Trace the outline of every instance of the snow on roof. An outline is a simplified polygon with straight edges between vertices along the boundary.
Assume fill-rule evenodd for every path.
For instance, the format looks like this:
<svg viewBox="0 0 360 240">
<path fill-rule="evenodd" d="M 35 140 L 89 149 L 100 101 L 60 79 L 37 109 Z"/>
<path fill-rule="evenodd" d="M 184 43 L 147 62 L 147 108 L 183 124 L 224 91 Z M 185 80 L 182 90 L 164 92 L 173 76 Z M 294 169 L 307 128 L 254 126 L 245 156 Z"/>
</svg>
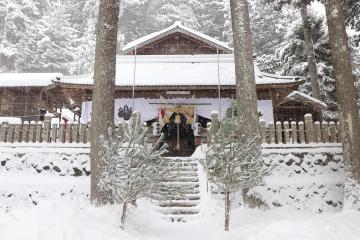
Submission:
<svg viewBox="0 0 360 240">
<path fill-rule="evenodd" d="M 0 87 L 18 87 L 29 86 L 38 87 L 47 86 L 51 84 L 52 84 L 52 80 L 55 80 L 63 75 L 60 73 L 0 73 Z"/>
<path fill-rule="evenodd" d="M 214 86 L 218 85 L 217 55 L 142 55 L 137 57 L 135 86 L 141 86 Z M 126 55 L 120 55 L 117 59 L 117 65 L 116 86 L 132 86 L 134 77 L 134 56 Z M 220 62 L 220 84 L 224 86 L 231 86 L 235 85 L 235 69 L 234 58 L 232 54 L 219 54 Z M 299 83 L 299 77 L 285 77 L 262 73 L 255 66 L 256 80 L 257 85 L 295 84 Z M 63 77 L 57 82 L 68 84 L 76 84 L 93 85 L 93 73 L 88 75 Z"/>
<path fill-rule="evenodd" d="M 125 52 L 135 47 L 135 46 L 140 47 L 146 44 L 157 40 L 162 37 L 176 32 L 180 32 L 185 34 L 190 35 L 195 38 L 199 39 L 206 42 L 211 45 L 215 45 L 217 47 L 224 48 L 232 52 L 233 50 L 225 43 L 218 40 L 214 38 L 186 27 L 181 24 L 181 22 L 177 21 L 172 25 L 160 31 L 156 32 L 150 34 L 135 40 L 125 45 L 122 51 Z"/>
<path fill-rule="evenodd" d="M 287 97 L 287 99 L 292 100 L 301 100 L 303 102 L 309 102 L 314 103 L 324 108 L 327 108 L 327 105 L 323 102 L 319 100 L 304 93 L 302 93 L 298 91 L 292 91 Z"/>
</svg>

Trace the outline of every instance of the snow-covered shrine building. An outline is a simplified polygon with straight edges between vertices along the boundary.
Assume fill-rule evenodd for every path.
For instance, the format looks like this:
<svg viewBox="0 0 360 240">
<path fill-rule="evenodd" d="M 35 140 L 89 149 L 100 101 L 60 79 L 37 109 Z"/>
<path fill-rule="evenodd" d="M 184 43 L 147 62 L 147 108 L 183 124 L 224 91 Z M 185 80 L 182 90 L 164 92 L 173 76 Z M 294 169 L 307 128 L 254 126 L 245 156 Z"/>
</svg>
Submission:
<svg viewBox="0 0 360 240">
<path fill-rule="evenodd" d="M 195 122 L 199 122 L 205 127 L 210 118 L 211 112 L 215 110 L 220 111 L 220 117 L 224 116 L 227 109 L 235 97 L 235 78 L 233 50 L 226 44 L 206 35 L 188 28 L 177 22 L 171 26 L 158 32 L 153 33 L 129 43 L 122 50 L 122 55 L 118 55 L 117 60 L 115 119 L 126 118 L 133 109 L 141 111 L 142 119 L 150 124 L 155 121 L 159 121 L 162 128 L 169 132 L 174 131 L 172 123 L 181 121 L 181 133 L 191 145 L 192 140 L 188 137 L 192 131 L 190 126 Z M 19 117 L 23 120 L 39 120 L 39 116 L 47 112 L 56 113 L 57 109 L 65 107 L 78 110 L 82 122 L 91 122 L 91 103 L 93 84 L 93 74 L 78 76 L 65 76 L 55 74 L 0 74 L 0 116 Z M 325 107 L 323 103 L 307 95 L 297 92 L 298 87 L 303 81 L 297 77 L 278 76 L 261 72 L 255 67 L 258 102 L 258 107 L 262 117 L 269 121 L 302 121 L 305 113 L 312 113 L 315 119 L 319 119 L 321 115 L 321 110 Z M 134 102 L 132 99 L 134 89 Z"/>
</svg>

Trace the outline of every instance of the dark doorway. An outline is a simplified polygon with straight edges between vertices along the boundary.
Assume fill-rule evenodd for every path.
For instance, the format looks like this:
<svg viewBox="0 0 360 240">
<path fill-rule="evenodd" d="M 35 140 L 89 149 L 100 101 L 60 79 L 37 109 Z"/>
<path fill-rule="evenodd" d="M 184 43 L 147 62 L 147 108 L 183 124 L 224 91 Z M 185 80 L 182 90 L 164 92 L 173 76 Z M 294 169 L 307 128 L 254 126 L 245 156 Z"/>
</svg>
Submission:
<svg viewBox="0 0 360 240">
<path fill-rule="evenodd" d="M 165 136 L 164 141 L 168 146 L 168 152 L 167 156 L 191 156 L 195 150 L 194 134 L 190 124 L 187 123 L 187 117 L 182 114 L 178 113 L 178 114 L 174 113 L 170 118 L 168 123 L 163 127 L 162 131 Z M 176 114 L 178 117 L 180 121 L 176 121 Z"/>
</svg>

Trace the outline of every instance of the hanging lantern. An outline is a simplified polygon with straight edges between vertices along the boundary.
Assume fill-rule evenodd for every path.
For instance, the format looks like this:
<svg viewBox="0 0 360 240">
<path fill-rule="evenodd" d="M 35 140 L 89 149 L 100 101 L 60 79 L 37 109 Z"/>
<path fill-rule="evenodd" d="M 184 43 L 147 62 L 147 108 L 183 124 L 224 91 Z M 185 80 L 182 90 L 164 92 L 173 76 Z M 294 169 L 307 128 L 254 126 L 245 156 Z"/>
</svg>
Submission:
<svg viewBox="0 0 360 240">
<path fill-rule="evenodd" d="M 175 122 L 176 124 L 180 124 L 181 122 L 180 116 L 178 113 L 175 117 Z"/>
</svg>

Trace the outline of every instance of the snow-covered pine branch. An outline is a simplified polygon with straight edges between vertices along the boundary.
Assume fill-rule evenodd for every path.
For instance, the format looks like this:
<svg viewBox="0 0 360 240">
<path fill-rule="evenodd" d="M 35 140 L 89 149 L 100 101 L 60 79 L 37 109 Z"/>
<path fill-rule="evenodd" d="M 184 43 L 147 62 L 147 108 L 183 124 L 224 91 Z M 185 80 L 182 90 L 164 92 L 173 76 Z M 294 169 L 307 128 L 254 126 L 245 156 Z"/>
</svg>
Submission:
<svg viewBox="0 0 360 240">
<path fill-rule="evenodd" d="M 205 161 L 203 163 L 207 172 L 208 181 L 217 186 L 225 195 L 225 226 L 229 223 L 231 202 L 230 201 L 230 194 L 248 189 L 255 186 L 261 185 L 263 181 L 263 177 L 269 174 L 263 165 L 257 149 L 257 143 L 259 136 L 249 139 L 243 135 L 238 137 L 239 129 L 239 123 L 236 114 L 229 114 L 221 123 L 220 127 L 217 132 L 212 135 Z M 232 107 L 236 110 L 236 105 Z"/>
<path fill-rule="evenodd" d="M 172 178 L 176 172 L 177 165 L 169 165 L 163 155 L 167 152 L 166 145 L 160 146 L 161 138 L 155 145 L 148 143 L 146 136 L 148 128 L 141 123 L 138 113 L 134 113 L 130 122 L 122 122 L 119 127 L 122 134 L 116 135 L 113 129 L 109 129 L 107 136 L 102 137 L 103 151 L 101 155 L 102 166 L 99 188 L 111 194 L 115 203 L 122 204 L 123 210 L 121 223 L 124 225 L 126 218 L 127 207 L 138 199 L 145 197 L 149 197 L 157 199 L 163 199 L 169 197 L 170 194 L 176 194 L 177 190 L 162 183 L 164 179 Z"/>
</svg>

